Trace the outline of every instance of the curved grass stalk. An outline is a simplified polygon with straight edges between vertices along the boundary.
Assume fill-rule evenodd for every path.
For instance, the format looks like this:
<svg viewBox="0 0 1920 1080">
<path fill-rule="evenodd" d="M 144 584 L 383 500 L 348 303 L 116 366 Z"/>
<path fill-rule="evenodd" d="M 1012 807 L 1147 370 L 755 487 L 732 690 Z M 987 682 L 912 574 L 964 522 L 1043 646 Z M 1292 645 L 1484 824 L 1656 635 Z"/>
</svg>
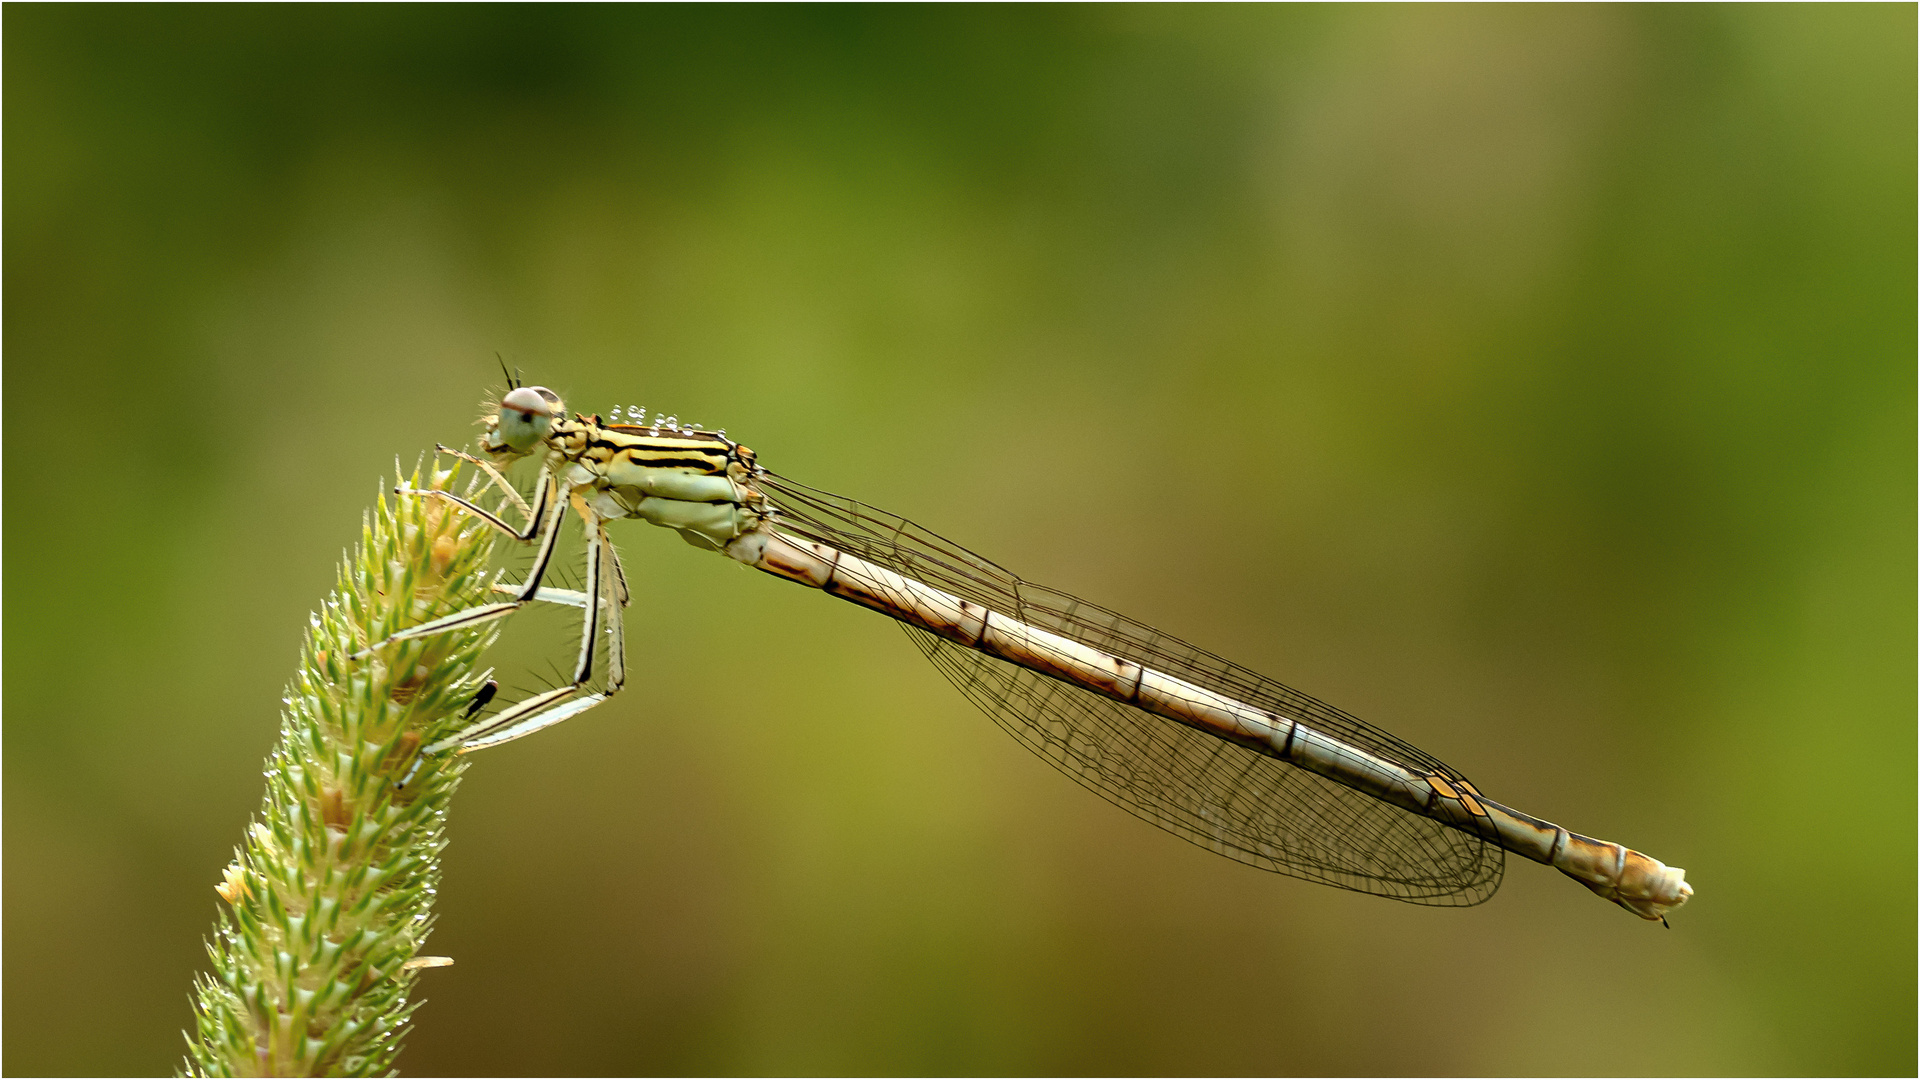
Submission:
<svg viewBox="0 0 1920 1080">
<path fill-rule="evenodd" d="M 456 730 L 486 679 L 477 666 L 499 623 L 394 644 L 351 664 L 348 655 L 397 631 L 488 600 L 493 529 L 435 499 L 392 497 L 386 488 L 364 519 L 360 548 L 343 561 L 338 587 L 312 618 L 300 664 L 283 700 L 280 740 L 267 763 L 264 803 L 217 889 L 222 901 L 216 933 L 208 945 L 213 971 L 197 979 L 187 1072 L 199 1076 L 373 1076 L 391 1070 L 414 1007 L 408 1000 L 419 970 L 451 962 L 416 954 L 431 930 L 447 808 L 466 765 L 452 755 L 427 762 L 403 789 L 396 787 L 423 746 Z M 444 489 L 456 473 L 435 472 L 430 486 Z M 407 486 L 419 486 L 418 467 Z"/>
</svg>

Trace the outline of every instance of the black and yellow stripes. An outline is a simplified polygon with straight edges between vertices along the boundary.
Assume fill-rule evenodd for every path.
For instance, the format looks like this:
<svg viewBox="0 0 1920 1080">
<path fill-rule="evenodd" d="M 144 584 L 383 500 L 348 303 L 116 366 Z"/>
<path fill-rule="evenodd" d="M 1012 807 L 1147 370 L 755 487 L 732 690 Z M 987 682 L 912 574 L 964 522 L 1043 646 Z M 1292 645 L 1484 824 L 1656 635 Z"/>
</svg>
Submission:
<svg viewBox="0 0 1920 1080">
<path fill-rule="evenodd" d="M 648 429 L 595 427 L 589 433 L 579 457 L 611 464 L 618 462 L 640 468 L 680 469 L 711 475 L 723 475 L 736 460 L 735 445 L 720 437 L 703 433 L 685 433 L 662 435 L 640 434 Z"/>
</svg>

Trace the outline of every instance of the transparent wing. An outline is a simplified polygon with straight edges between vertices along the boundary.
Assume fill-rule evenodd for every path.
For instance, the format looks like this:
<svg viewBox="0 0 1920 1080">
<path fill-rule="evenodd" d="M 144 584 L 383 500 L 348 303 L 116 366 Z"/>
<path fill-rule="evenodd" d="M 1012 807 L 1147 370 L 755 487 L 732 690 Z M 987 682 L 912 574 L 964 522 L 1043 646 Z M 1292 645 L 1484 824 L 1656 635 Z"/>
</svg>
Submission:
<svg viewBox="0 0 1920 1080">
<path fill-rule="evenodd" d="M 1502 879 L 1505 853 L 1488 837 L 1462 832 L 1245 747 L 999 660 L 903 623 L 911 638 L 950 681 L 1009 733 L 1068 776 L 1137 816 L 1210 850 L 1256 867 L 1321 883 L 1419 904 L 1469 906 L 1490 898 Z M 1104 608 L 1029 582 L 904 518 L 766 472 L 757 479 L 782 530 L 829 545 L 986 607 L 1314 728 L 1413 771 L 1466 782 L 1443 762 L 1339 709 Z"/>
</svg>

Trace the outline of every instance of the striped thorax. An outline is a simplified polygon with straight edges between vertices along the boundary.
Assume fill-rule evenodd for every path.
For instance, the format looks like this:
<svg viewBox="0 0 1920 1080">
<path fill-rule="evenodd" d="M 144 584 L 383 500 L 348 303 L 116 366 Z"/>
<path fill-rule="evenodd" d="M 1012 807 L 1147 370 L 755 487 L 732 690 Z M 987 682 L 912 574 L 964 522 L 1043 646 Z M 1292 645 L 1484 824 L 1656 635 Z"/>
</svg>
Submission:
<svg viewBox="0 0 1920 1080">
<path fill-rule="evenodd" d="M 543 387 L 520 387 L 503 396 L 482 444 L 495 458 L 513 458 L 544 448 L 546 468 L 602 519 L 635 518 L 678 531 L 692 545 L 718 550 L 755 529 L 765 518 L 765 500 L 753 486 L 754 451 L 717 433 L 688 428 L 603 424 L 598 416 L 566 418 L 562 399 Z"/>
</svg>

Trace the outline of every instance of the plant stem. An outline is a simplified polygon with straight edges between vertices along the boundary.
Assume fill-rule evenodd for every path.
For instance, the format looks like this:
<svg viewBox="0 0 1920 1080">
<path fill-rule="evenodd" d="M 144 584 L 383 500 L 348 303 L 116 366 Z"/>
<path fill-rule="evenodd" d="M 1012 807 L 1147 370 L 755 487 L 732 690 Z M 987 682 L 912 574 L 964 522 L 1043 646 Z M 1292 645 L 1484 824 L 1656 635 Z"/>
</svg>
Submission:
<svg viewBox="0 0 1920 1080">
<path fill-rule="evenodd" d="M 360 549 L 343 561 L 339 585 L 311 620 L 299 667 L 283 700 L 280 739 L 266 766 L 266 797 L 218 891 L 223 901 L 214 938 L 208 945 L 213 974 L 196 979 L 197 1037 L 188 1035 L 190 1076 L 372 1076 L 392 1069 L 413 1008 L 408 999 L 420 967 L 440 965 L 415 956 L 430 931 L 448 805 L 466 765 L 449 754 L 425 761 L 403 789 L 396 786 L 416 761 L 419 748 L 456 731 L 486 676 L 475 669 L 499 627 L 498 621 L 387 646 L 360 660 L 348 657 L 402 628 L 493 600 L 488 563 L 495 535 L 487 525 L 437 499 L 383 492 L 364 522 Z M 455 473 L 434 473 L 432 487 L 446 487 Z"/>
</svg>

